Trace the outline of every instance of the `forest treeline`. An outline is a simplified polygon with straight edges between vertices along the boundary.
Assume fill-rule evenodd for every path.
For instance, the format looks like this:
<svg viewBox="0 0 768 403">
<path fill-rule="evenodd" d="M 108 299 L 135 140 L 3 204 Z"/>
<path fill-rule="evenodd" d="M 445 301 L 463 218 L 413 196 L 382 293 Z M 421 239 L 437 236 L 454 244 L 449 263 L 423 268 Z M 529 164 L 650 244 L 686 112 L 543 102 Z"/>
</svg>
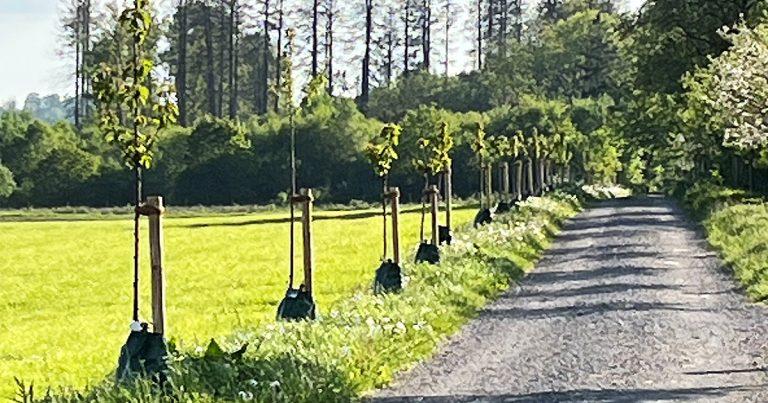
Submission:
<svg viewBox="0 0 768 403">
<path fill-rule="evenodd" d="M 572 167 L 572 175 L 593 182 L 620 182 L 644 189 L 673 189 L 713 175 L 743 186 L 757 186 L 764 155 L 763 122 L 768 55 L 762 1 L 650 0 L 636 12 L 626 12 L 612 0 L 476 0 L 465 2 L 447 0 L 355 1 L 353 6 L 333 0 L 179 1 L 162 24 L 161 34 L 151 38 L 157 63 L 174 79 L 180 112 L 179 125 L 160 133 L 153 169 L 146 174 L 148 192 L 165 194 L 173 204 L 275 203 L 284 200 L 288 182 L 288 121 L 280 91 L 285 29 L 294 28 L 299 32 L 299 54 L 293 61 L 305 75 L 297 126 L 300 184 L 318 189 L 321 200 L 337 202 L 378 198 L 379 185 L 364 154 L 365 144 L 389 122 L 402 126 L 400 157 L 389 181 L 404 188 L 413 201 L 423 183 L 410 161 L 418 152 L 417 140 L 438 130 L 444 122 L 456 139 L 453 153 L 454 189 L 459 196 L 469 196 L 478 190 L 477 160 L 471 148 L 480 123 L 487 134 L 492 161 L 511 161 L 543 155 L 560 165 Z M 118 8 L 96 19 L 91 0 L 69 0 L 63 27 L 76 68 L 73 75 L 74 97 L 66 100 L 32 97 L 24 111 L 7 110 L 0 117 L 0 206 L 121 205 L 130 202 L 130 174 L 97 127 L 90 74 L 99 64 L 119 65 L 129 50 L 121 29 L 113 24 Z M 460 37 L 471 43 L 472 71 L 455 75 L 446 74 Z M 460 27 L 451 17 L 460 8 L 472 18 Z M 511 153 L 508 143 L 519 138 L 523 146 Z"/>
</svg>

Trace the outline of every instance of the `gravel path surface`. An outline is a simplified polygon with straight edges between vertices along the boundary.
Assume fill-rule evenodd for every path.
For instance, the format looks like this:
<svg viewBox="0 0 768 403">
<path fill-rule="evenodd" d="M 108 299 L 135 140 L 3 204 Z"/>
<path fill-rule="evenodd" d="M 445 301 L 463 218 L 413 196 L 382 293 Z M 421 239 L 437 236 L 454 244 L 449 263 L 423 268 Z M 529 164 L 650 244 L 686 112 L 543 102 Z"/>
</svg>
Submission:
<svg viewBox="0 0 768 403">
<path fill-rule="evenodd" d="M 673 202 L 657 197 L 599 202 L 568 224 L 533 274 L 485 309 L 456 336 L 444 344 L 433 359 L 400 376 L 391 389 L 379 391 L 373 402 L 417 401 L 440 402 L 507 401 L 585 401 L 618 402 L 679 400 L 698 401 L 768 401 L 768 307 L 750 304 L 698 232 Z"/>
</svg>

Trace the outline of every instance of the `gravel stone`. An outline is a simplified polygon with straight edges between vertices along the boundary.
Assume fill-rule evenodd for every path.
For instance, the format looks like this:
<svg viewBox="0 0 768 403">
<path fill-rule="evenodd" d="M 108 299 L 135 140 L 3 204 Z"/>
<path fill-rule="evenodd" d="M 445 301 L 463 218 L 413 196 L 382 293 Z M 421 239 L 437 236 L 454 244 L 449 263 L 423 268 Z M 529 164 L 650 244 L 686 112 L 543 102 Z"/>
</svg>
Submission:
<svg viewBox="0 0 768 403">
<path fill-rule="evenodd" d="M 432 359 L 399 376 L 391 388 L 379 391 L 371 400 L 378 402 L 422 401 L 427 402 L 510 402 L 585 401 L 610 402 L 657 401 L 743 401 L 768 402 L 768 365 L 765 358 L 768 341 L 768 310 L 764 305 L 751 304 L 694 225 L 672 201 L 659 197 L 602 201 L 568 222 L 535 271 L 483 310 L 455 336 L 444 343 Z"/>
</svg>

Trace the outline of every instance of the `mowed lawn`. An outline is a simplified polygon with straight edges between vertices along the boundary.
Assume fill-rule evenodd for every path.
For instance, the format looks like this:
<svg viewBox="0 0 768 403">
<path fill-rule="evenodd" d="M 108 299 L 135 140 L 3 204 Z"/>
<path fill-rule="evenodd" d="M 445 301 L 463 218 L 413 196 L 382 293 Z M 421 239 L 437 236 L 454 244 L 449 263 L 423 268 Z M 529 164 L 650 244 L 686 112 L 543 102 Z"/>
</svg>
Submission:
<svg viewBox="0 0 768 403">
<path fill-rule="evenodd" d="M 15 394 L 14 376 L 35 384 L 39 394 L 45 386 L 82 386 L 98 382 L 113 371 L 131 319 L 132 255 L 132 222 L 127 218 L 116 220 L 101 220 L 0 222 L 0 401 Z M 286 213 L 265 212 L 247 215 L 200 218 L 174 218 L 172 211 L 165 221 L 168 325 L 169 337 L 180 343 L 182 350 L 206 343 L 209 338 L 227 336 L 239 329 L 246 329 L 274 321 L 277 306 L 287 287 L 289 226 Z M 359 290 L 370 288 L 381 253 L 381 219 L 376 210 L 341 212 L 317 212 L 314 226 L 316 267 L 315 283 L 319 314 L 328 313 L 333 306 Z M 403 215 L 401 234 L 404 255 L 409 259 L 418 242 L 420 213 L 410 212 Z M 148 251 L 146 238 L 141 242 L 145 259 L 142 276 L 143 303 L 142 317 L 150 320 Z M 475 209 L 459 209 L 454 214 L 456 225 L 471 221 Z"/>
</svg>

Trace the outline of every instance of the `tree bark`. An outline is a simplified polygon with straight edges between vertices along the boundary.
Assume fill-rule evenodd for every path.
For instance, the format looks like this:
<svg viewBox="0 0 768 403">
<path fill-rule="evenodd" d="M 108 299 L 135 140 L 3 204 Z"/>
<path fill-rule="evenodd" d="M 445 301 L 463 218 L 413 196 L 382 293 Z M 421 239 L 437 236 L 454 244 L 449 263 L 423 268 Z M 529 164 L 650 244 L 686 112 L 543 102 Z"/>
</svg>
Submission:
<svg viewBox="0 0 768 403">
<path fill-rule="evenodd" d="M 477 45 L 477 66 L 478 70 L 482 70 L 483 66 L 483 46 L 482 23 L 482 0 L 477 0 L 477 39 L 476 37 Z"/>
<path fill-rule="evenodd" d="M 237 0 L 230 0 L 230 8 L 228 30 L 228 79 L 229 101 L 229 119 L 235 119 L 237 115 L 237 92 L 235 87 L 236 61 L 235 37 L 237 36 Z"/>
<path fill-rule="evenodd" d="M 333 95 L 334 83 L 334 66 L 333 62 L 334 56 L 333 48 L 334 42 L 334 30 L 335 8 L 334 0 L 327 0 L 327 6 L 326 15 L 327 19 L 326 32 L 326 51 L 328 88 L 327 87 L 328 94 Z"/>
<path fill-rule="evenodd" d="M 187 11 L 187 7 L 186 0 L 179 0 L 177 11 L 177 15 L 179 28 L 178 37 L 178 47 L 176 81 L 177 99 L 179 110 L 179 124 L 184 127 L 188 126 L 187 92 L 187 69 L 186 65 L 187 57 L 188 28 Z"/>
<path fill-rule="evenodd" d="M 372 22 L 373 0 L 366 0 L 365 3 L 366 23 L 365 32 L 365 52 L 362 67 L 362 85 L 361 102 L 363 106 L 367 105 L 370 91 L 370 79 L 371 45 L 372 28 L 373 20 Z"/>
<path fill-rule="evenodd" d="M 313 0 L 312 19 L 312 29 L 311 68 L 311 77 L 313 78 L 317 77 L 319 64 L 318 63 L 318 54 L 319 40 L 318 36 L 319 22 L 318 20 L 319 16 L 319 0 Z"/>
<path fill-rule="evenodd" d="M 269 79 L 269 67 L 270 45 L 270 0 L 265 0 L 264 5 L 264 9 L 263 32 L 264 38 L 262 53 L 263 66 L 262 67 L 260 95 L 261 102 L 259 112 L 262 114 L 266 113 L 268 109 Z"/>
<path fill-rule="evenodd" d="M 216 96 L 214 67 L 214 56 L 212 32 L 212 24 L 211 5 L 205 5 L 205 19 L 204 26 L 206 61 L 206 95 L 208 107 L 208 112 L 212 115 L 216 115 Z"/>
<path fill-rule="evenodd" d="M 282 66 L 283 48 L 282 50 L 284 19 L 284 0 L 279 0 L 278 5 L 278 25 L 277 29 L 278 31 L 277 50 L 275 76 L 276 88 L 280 88 L 282 84 Z M 274 111 L 279 113 L 280 105 L 280 96 L 278 90 L 274 97 Z"/>
</svg>

